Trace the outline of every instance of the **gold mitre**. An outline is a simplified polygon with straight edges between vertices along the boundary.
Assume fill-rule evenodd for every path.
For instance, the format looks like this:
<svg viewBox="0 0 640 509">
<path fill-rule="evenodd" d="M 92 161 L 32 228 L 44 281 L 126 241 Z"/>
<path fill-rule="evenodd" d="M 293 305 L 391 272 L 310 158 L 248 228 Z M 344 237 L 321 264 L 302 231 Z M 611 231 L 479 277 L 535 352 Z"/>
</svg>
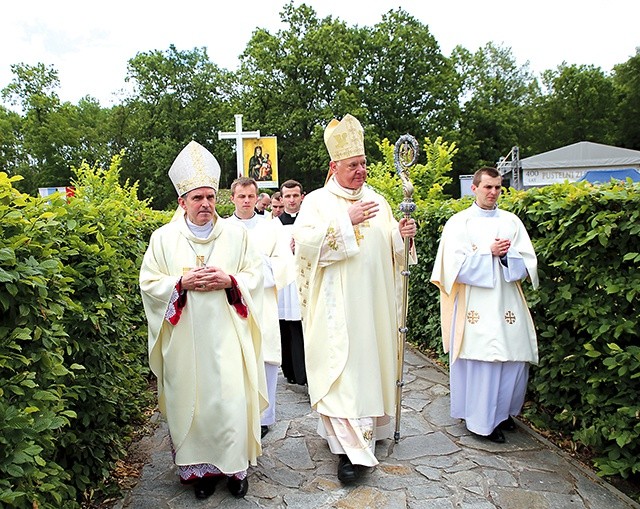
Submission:
<svg viewBox="0 0 640 509">
<path fill-rule="evenodd" d="M 324 141 L 332 161 L 337 161 L 351 157 L 365 155 L 364 142 L 364 131 L 359 121 L 351 115 L 347 113 L 340 122 L 335 118 L 329 123 L 324 132 Z"/>
<path fill-rule="evenodd" d="M 204 147 L 195 141 L 191 141 L 179 154 L 174 161 L 168 173 L 169 176 L 179 196 L 199 187 L 209 187 L 214 189 L 217 194 L 219 183 L 219 179 L 221 171 L 220 165 L 214 156 Z"/>
</svg>

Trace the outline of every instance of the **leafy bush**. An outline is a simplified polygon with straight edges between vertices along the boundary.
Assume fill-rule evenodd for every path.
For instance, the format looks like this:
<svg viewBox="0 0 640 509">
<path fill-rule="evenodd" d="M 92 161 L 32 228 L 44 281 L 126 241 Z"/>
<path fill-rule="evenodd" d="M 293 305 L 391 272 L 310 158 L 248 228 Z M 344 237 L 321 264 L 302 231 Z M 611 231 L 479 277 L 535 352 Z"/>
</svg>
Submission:
<svg viewBox="0 0 640 509">
<path fill-rule="evenodd" d="M 76 367 L 65 363 L 66 332 L 61 322 L 66 314 L 77 309 L 71 299 L 72 291 L 58 256 L 56 215 L 44 201 L 30 199 L 15 190 L 12 184 L 19 179 L 0 172 L 0 305 L 2 312 L 0 329 L 0 505 L 8 507 L 31 507 L 36 500 L 41 508 L 60 507 L 63 500 L 73 500 L 76 493 L 69 473 L 55 460 L 57 452 L 57 438 L 76 416 L 69 408 L 66 387 L 72 384 L 73 376 L 71 369 Z"/>
<path fill-rule="evenodd" d="M 522 218 L 533 238 L 540 265 L 541 289 L 529 297 L 539 334 L 540 366 L 532 371 L 530 394 L 536 405 L 534 418 L 572 437 L 575 442 L 589 448 L 596 455 L 595 464 L 601 474 L 627 476 L 640 473 L 640 348 L 640 313 L 636 304 L 640 286 L 640 186 L 627 183 L 614 182 L 596 187 L 587 183 L 554 185 L 533 192 L 514 194 L 507 199 L 511 209 Z"/>
<path fill-rule="evenodd" d="M 451 178 L 446 175 L 452 168 L 452 159 L 458 150 L 454 144 L 449 144 L 439 137 L 433 142 L 428 138 L 424 139 L 423 150 L 426 155 L 426 164 L 415 164 L 410 170 L 410 179 L 414 185 L 412 200 L 416 203 L 417 209 L 426 207 L 431 203 L 445 198 L 443 191 L 444 186 L 451 183 Z M 377 145 L 383 156 L 383 161 L 367 166 L 367 184 L 374 188 L 385 197 L 394 210 L 399 210 L 399 204 L 404 200 L 403 187 L 394 164 L 394 146 L 386 138 Z"/>
<path fill-rule="evenodd" d="M 65 355 L 68 363 L 83 366 L 82 370 L 76 372 L 74 383 L 68 387 L 71 408 L 79 415 L 70 430 L 58 438 L 58 457 L 60 464 L 73 473 L 74 485 L 81 492 L 108 477 L 116 461 L 123 456 L 127 438 L 132 426 L 142 418 L 142 411 L 153 401 L 148 391 L 148 375 L 146 324 L 138 288 L 138 272 L 150 232 L 167 214 L 153 212 L 136 197 L 137 186 L 119 186 L 119 156 L 108 170 L 95 169 L 85 165 L 76 170 L 76 194 L 64 208 L 59 233 L 61 240 L 60 259 L 64 267 L 63 271 L 70 281 L 77 312 L 67 315 L 63 321 L 68 336 Z"/>
<path fill-rule="evenodd" d="M 150 233 L 171 215 L 155 212 L 136 198 L 136 186 L 118 185 L 120 160 L 117 156 L 108 170 L 93 169 L 85 165 L 76 170 L 76 196 L 66 201 L 63 197 L 33 198 L 18 193 L 11 185 L 16 179 L 0 172 L 0 211 L 2 235 L 0 239 L 0 305 L 3 311 L 0 327 L 0 503 L 8 507 L 75 507 L 108 477 L 118 459 L 122 457 L 132 426 L 142 419 L 144 410 L 153 401 L 148 385 L 146 325 L 138 289 L 138 270 Z"/>
</svg>

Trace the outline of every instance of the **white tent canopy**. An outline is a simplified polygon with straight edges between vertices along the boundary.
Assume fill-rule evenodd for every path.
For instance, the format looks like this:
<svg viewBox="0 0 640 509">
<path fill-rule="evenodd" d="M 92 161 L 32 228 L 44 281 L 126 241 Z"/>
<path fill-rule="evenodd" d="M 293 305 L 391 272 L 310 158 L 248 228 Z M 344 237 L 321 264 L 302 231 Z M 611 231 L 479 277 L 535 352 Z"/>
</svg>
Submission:
<svg viewBox="0 0 640 509">
<path fill-rule="evenodd" d="M 522 171 L 522 181 L 525 188 L 529 187 L 547 185 L 566 181 L 573 182 L 580 180 L 588 170 L 596 171 L 600 170 L 623 169 L 633 168 L 640 169 L 640 151 L 616 147 L 607 145 L 583 141 L 520 160 Z"/>
</svg>

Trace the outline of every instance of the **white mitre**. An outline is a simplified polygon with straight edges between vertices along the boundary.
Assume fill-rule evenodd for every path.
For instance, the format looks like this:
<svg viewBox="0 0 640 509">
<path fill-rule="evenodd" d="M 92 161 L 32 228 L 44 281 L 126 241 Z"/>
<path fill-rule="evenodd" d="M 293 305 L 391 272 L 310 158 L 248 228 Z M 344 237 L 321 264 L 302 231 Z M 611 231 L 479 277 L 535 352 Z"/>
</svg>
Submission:
<svg viewBox="0 0 640 509">
<path fill-rule="evenodd" d="M 351 115 L 347 113 L 340 122 L 335 118 L 329 123 L 324 132 L 324 141 L 332 161 L 337 161 L 351 157 L 365 155 L 364 140 L 364 131 L 359 121 Z"/>
<path fill-rule="evenodd" d="M 187 192 L 200 187 L 209 187 L 214 189 L 217 194 L 221 169 L 219 164 L 215 157 L 204 147 L 195 141 L 191 141 L 179 154 L 174 161 L 168 173 L 169 176 L 179 196 L 183 196 Z"/>
</svg>

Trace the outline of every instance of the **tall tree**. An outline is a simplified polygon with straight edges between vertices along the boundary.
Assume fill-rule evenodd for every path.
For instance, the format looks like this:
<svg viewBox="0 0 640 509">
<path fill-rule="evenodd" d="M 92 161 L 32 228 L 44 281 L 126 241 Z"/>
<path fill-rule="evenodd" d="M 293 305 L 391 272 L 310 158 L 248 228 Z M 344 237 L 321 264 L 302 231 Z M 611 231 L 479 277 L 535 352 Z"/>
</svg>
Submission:
<svg viewBox="0 0 640 509">
<path fill-rule="evenodd" d="M 26 159 L 23 154 L 22 133 L 23 118 L 18 113 L 0 105 L 0 171 L 6 172 L 11 176 L 21 174 L 21 163 Z"/>
<path fill-rule="evenodd" d="M 437 42 L 427 27 L 401 8 L 384 15 L 381 22 L 365 33 L 365 47 L 360 56 L 362 70 L 359 74 L 362 81 L 362 100 L 368 112 L 370 123 L 374 126 L 379 138 L 394 140 L 408 132 L 419 138 L 437 136 L 446 130 L 450 130 L 459 112 L 458 103 L 459 81 L 453 67 L 448 59 L 442 55 Z"/>
<path fill-rule="evenodd" d="M 292 2 L 284 6 L 280 16 L 287 28 L 272 34 L 264 29 L 256 29 L 242 56 L 237 76 L 240 92 L 236 102 L 241 112 L 246 113 L 247 129 L 259 129 L 264 135 L 278 135 L 280 181 L 290 178 L 298 179 L 307 190 L 322 184 L 328 160 L 322 137 L 323 128 L 332 117 L 349 112 L 355 115 L 362 115 L 359 74 L 357 70 L 357 56 L 363 44 L 357 30 L 348 28 L 344 22 L 328 17 L 319 20 L 313 8 L 303 4 L 296 8 Z"/>
<path fill-rule="evenodd" d="M 616 139 L 618 144 L 623 147 L 636 150 L 640 150 L 640 48 L 638 48 L 635 55 L 630 58 L 627 62 L 620 64 L 614 67 L 613 81 L 617 94 L 618 105 L 617 105 L 615 122 L 616 124 Z"/>
<path fill-rule="evenodd" d="M 536 107 L 533 111 L 534 127 L 539 138 L 535 147 L 540 152 L 582 141 L 590 141 L 607 144 L 615 143 L 615 123 L 616 97 L 612 78 L 606 75 L 600 68 L 590 65 L 572 65 L 562 64 L 555 70 L 548 70 L 543 73 L 542 80 L 545 90 Z"/>
<path fill-rule="evenodd" d="M 12 65 L 11 69 L 15 77 L 11 83 L 2 91 L 2 97 L 13 106 L 19 107 L 23 113 L 23 119 L 20 128 L 22 150 L 17 152 L 22 156 L 15 162 L 14 173 L 22 175 L 25 179 L 15 184 L 18 189 L 33 194 L 37 193 L 37 187 L 65 185 L 70 181 L 71 174 L 59 149 L 52 138 L 59 135 L 56 114 L 60 107 L 60 101 L 55 91 L 60 85 L 57 71 L 52 67 L 40 63 L 34 66 L 23 64 Z"/>
<path fill-rule="evenodd" d="M 38 187 L 65 186 L 71 183 L 71 166 L 79 166 L 84 159 L 91 164 L 102 162 L 108 164 L 110 157 L 107 144 L 107 138 L 102 129 L 105 116 L 98 103 L 89 97 L 81 100 L 79 105 L 75 106 L 67 102 L 61 103 L 55 91 L 60 85 L 57 71 L 52 67 L 40 63 L 34 66 L 19 64 L 11 66 L 15 78 L 2 92 L 3 98 L 22 109 L 23 117 L 21 121 L 11 123 L 19 132 L 14 130 L 15 138 L 20 144 L 13 151 L 10 172 L 24 176 L 24 180 L 15 184 L 20 190 L 35 194 Z"/>
<path fill-rule="evenodd" d="M 510 49 L 489 43 L 473 54 L 460 46 L 454 50 L 452 57 L 462 82 L 461 97 L 462 110 L 459 120 L 457 132 L 447 133 L 457 144 L 459 151 L 455 159 L 455 175 L 471 173 L 483 165 L 495 165 L 500 156 L 506 155 L 514 145 L 520 145 L 527 131 L 526 124 L 532 108 L 532 102 L 539 93 L 537 82 L 528 69 L 528 63 L 520 67 L 516 62 Z"/>
<path fill-rule="evenodd" d="M 231 81 L 230 72 L 221 69 L 210 61 L 204 48 L 182 51 L 171 45 L 167 51 L 153 51 L 138 54 L 128 62 L 127 81 L 134 83 L 133 91 L 122 106 L 114 108 L 111 126 L 118 142 L 114 149 L 126 149 L 123 161 L 123 177 L 139 181 L 142 198 L 153 198 L 153 206 L 157 208 L 173 207 L 175 203 L 175 193 L 167 177 L 167 172 L 174 158 L 192 139 L 206 146 L 216 154 L 223 168 L 223 178 L 229 171 L 228 162 L 231 158 L 231 148 L 217 140 L 217 131 L 222 129 L 225 122 L 233 118 L 229 102 Z"/>
<path fill-rule="evenodd" d="M 20 106 L 23 113 L 33 112 L 37 115 L 44 115 L 59 105 L 59 100 L 55 90 L 61 86 L 57 71 L 53 66 L 49 66 L 39 63 L 34 66 L 22 63 L 11 65 L 11 71 L 15 76 L 12 82 L 2 90 L 2 98 L 14 106 Z"/>
</svg>

